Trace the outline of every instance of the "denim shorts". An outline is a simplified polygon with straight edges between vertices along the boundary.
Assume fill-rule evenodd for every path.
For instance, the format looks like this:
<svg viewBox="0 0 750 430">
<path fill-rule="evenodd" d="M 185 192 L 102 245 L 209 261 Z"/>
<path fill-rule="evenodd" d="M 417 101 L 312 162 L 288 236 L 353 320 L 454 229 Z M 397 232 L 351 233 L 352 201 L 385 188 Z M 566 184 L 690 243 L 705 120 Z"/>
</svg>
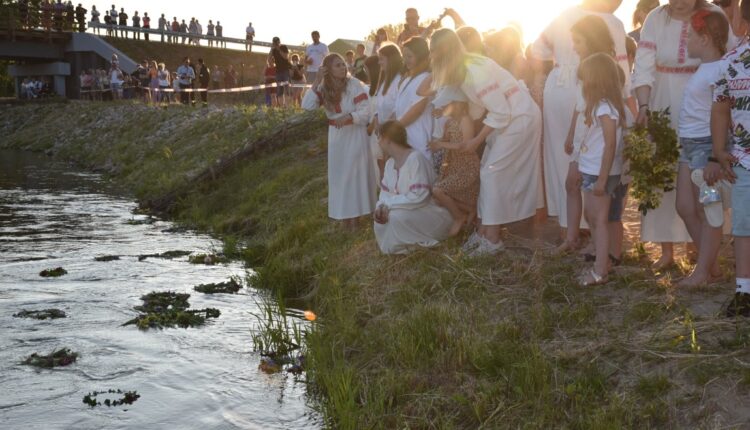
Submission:
<svg viewBox="0 0 750 430">
<path fill-rule="evenodd" d="M 622 221 L 622 217 L 625 207 L 626 198 L 628 193 L 629 188 L 629 184 L 625 184 L 619 183 L 616 187 L 612 195 L 608 217 L 608 222 L 618 222 Z"/>
<path fill-rule="evenodd" d="M 687 163 L 691 170 L 702 169 L 707 165 L 708 158 L 712 153 L 712 147 L 713 145 L 712 136 L 707 137 L 693 138 L 680 138 L 679 140 L 681 149 L 678 161 L 681 163 Z"/>
<path fill-rule="evenodd" d="M 288 83 L 290 80 L 290 71 L 286 70 L 288 71 L 277 72 L 275 76 L 276 80 L 276 82 L 280 84 L 283 83 Z M 285 91 L 285 86 L 278 86 L 277 89 L 277 95 L 281 96 L 285 94 L 286 90 Z"/>
<path fill-rule="evenodd" d="M 592 175 L 581 172 L 582 178 L 581 190 L 584 192 L 592 192 L 595 184 L 599 177 L 598 175 Z M 617 187 L 620 183 L 621 175 L 617 174 L 618 175 L 611 175 L 608 177 L 605 189 L 606 194 L 613 196 L 615 191 Z"/>
<path fill-rule="evenodd" d="M 732 204 L 732 235 L 736 237 L 750 237 L 750 171 L 741 166 L 737 166 L 732 169 L 737 177 L 736 181 L 732 186 L 731 198 Z"/>
</svg>

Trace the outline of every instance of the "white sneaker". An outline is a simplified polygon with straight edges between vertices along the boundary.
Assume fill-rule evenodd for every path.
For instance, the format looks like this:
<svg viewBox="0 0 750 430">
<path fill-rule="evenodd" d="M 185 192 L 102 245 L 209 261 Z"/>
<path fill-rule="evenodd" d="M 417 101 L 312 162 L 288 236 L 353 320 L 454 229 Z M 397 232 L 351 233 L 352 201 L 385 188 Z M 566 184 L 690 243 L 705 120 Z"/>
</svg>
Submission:
<svg viewBox="0 0 750 430">
<path fill-rule="evenodd" d="M 468 253 L 474 250 L 479 245 L 481 238 L 475 230 L 463 245 L 461 250 L 465 253 Z"/>
<path fill-rule="evenodd" d="M 471 251 L 469 255 L 473 257 L 477 257 L 485 255 L 494 255 L 501 252 L 505 249 L 504 244 L 502 241 L 495 243 L 490 242 L 487 238 L 481 237 L 478 246 Z"/>
</svg>

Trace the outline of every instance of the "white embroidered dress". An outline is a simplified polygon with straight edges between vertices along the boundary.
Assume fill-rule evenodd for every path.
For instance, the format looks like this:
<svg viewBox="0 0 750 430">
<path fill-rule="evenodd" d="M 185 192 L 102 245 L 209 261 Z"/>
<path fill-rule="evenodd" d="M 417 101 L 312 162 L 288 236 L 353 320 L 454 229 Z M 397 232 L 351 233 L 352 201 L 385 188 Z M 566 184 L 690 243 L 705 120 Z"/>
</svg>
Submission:
<svg viewBox="0 0 750 430">
<path fill-rule="evenodd" d="M 349 78 L 345 92 L 340 103 L 334 111 L 324 110 L 329 120 L 328 145 L 328 216 L 334 219 L 347 219 L 372 214 L 376 200 L 377 176 L 366 129 L 370 116 L 370 109 L 367 93 L 362 83 L 357 79 Z M 307 92 L 302 101 L 302 109 L 314 110 L 322 106 L 322 94 L 316 90 Z M 352 118 L 350 123 L 340 128 L 333 126 L 331 121 L 351 114 Z"/>
<path fill-rule="evenodd" d="M 579 7 L 573 7 L 568 9 L 550 23 L 532 47 L 533 56 L 541 60 L 554 61 L 554 67 L 546 79 L 544 93 L 544 176 L 548 215 L 557 216 L 559 224 L 563 227 L 567 227 L 566 195 L 565 184 L 569 163 L 574 160 L 564 152 L 564 145 L 570 125 L 579 91 L 578 86 L 577 71 L 580 60 L 573 47 L 571 29 L 581 18 L 590 15 L 599 16 L 605 21 L 615 44 L 616 61 L 625 74 L 625 93 L 630 94 L 630 71 L 625 42 L 626 35 L 623 23 L 612 14 L 596 13 L 585 10 Z"/>
<path fill-rule="evenodd" d="M 635 61 L 632 85 L 633 90 L 643 86 L 651 87 L 649 106 L 652 111 L 669 108 L 673 129 L 678 130 L 680 109 L 686 84 L 700 63 L 699 59 L 688 58 L 687 41 L 690 29 L 690 22 L 677 20 L 670 17 L 665 6 L 660 6 L 649 13 L 642 28 Z M 662 202 L 658 208 L 651 210 L 641 219 L 641 240 L 649 242 L 689 242 L 691 239 L 683 222 L 676 212 L 676 191 L 671 191 L 663 194 Z M 721 10 L 717 7 L 710 6 L 715 10 Z"/>
<path fill-rule="evenodd" d="M 478 201 L 478 213 L 483 225 L 499 225 L 517 221 L 533 216 L 538 208 L 543 208 L 541 174 L 541 137 L 542 129 L 541 112 L 524 85 L 516 80 L 510 73 L 486 57 L 469 56 L 466 76 L 461 88 L 474 107 L 470 110 L 476 119 L 481 118 L 481 110 L 476 110 L 477 105 L 488 112 L 483 123 L 495 129 L 487 138 L 480 169 L 480 191 Z"/>
<path fill-rule="evenodd" d="M 435 174 L 431 162 L 416 151 L 412 151 L 400 169 L 395 169 L 395 161 L 392 157 L 386 162 L 378 206 L 383 205 L 389 208 L 389 218 L 386 224 L 374 223 L 375 237 L 382 252 L 388 254 L 400 254 L 407 253 L 410 247 L 416 245 L 426 247 L 434 246 L 447 237 L 452 223 L 450 212 L 434 203 L 431 193 L 431 185 L 435 180 Z"/>
<path fill-rule="evenodd" d="M 421 84 L 429 75 L 426 71 L 414 77 L 405 77 L 395 89 L 393 85 L 399 81 L 395 81 L 389 89 L 389 93 L 394 90 L 397 90 L 394 108 L 395 119 L 400 119 L 416 104 L 424 99 L 424 97 L 417 95 L 417 90 Z M 420 152 L 427 160 L 432 160 L 432 154 L 428 146 L 432 133 L 432 119 L 431 117 L 432 107 L 429 103 L 420 116 L 414 121 L 406 127 L 408 144 L 413 148 Z M 379 120 L 381 124 L 385 121 Z"/>
</svg>

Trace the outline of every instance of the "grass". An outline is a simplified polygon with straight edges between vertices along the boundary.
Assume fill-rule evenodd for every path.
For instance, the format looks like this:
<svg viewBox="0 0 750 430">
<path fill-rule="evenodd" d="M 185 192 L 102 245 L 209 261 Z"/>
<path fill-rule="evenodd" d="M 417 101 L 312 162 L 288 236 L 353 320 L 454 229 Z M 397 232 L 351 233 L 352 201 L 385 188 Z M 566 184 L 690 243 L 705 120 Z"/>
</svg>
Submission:
<svg viewBox="0 0 750 430">
<path fill-rule="evenodd" d="M 688 291 L 677 290 L 668 280 L 683 275 L 685 266 L 660 274 L 652 273 L 644 261 L 649 251 L 646 245 L 631 242 L 633 249 L 605 286 L 581 289 L 574 278 L 584 266 L 575 256 L 551 257 L 544 252 L 550 245 L 533 235 L 529 222 L 508 226 L 507 252 L 497 258 L 467 259 L 459 250 L 462 237 L 448 241 L 440 247 L 403 256 L 380 256 L 368 223 L 352 233 L 326 218 L 326 145 L 323 126 L 314 126 L 305 138 L 282 142 L 216 181 L 198 185 L 177 204 L 173 217 L 180 222 L 225 238 L 224 254 L 242 257 L 256 272 L 250 282 L 268 294 L 313 310 L 318 318 L 303 335 L 273 316 L 285 313 L 269 310 L 263 346 L 283 343 L 291 337 L 304 337 L 307 379 L 329 426 L 339 428 L 520 428 L 528 429 L 693 428 L 742 428 L 750 419 L 749 321 L 722 318 L 720 308 L 733 291 L 730 284 Z M 47 150 L 89 166 L 106 166 L 113 179 L 142 199 L 163 194 L 215 160 L 269 130 L 293 113 L 234 107 L 202 118 L 189 109 L 151 110 L 127 105 L 126 122 L 58 137 L 66 118 L 85 115 L 95 125 L 104 113 L 73 103 L 64 106 L 65 114 L 42 107 L 0 108 L 5 122 L 0 123 L 0 133 L 8 137 L 0 146 Z M 31 119 L 44 127 L 24 128 L 17 125 Z M 722 261 L 731 267 L 731 253 L 724 247 Z"/>
</svg>

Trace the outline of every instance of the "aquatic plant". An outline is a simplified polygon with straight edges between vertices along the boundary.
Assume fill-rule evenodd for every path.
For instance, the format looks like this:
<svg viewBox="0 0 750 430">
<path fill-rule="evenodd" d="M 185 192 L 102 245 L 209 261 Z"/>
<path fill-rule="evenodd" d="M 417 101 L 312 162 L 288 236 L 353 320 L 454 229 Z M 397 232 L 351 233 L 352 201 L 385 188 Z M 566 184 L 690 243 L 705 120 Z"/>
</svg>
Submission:
<svg viewBox="0 0 750 430">
<path fill-rule="evenodd" d="M 66 318 L 66 313 L 61 310 L 53 308 L 48 309 L 40 310 L 33 311 L 23 310 L 13 315 L 13 317 L 22 318 L 29 318 L 41 320 L 49 319 Z"/>
<path fill-rule="evenodd" d="M 194 287 L 194 290 L 206 294 L 234 294 L 238 292 L 242 287 L 238 280 L 232 277 L 229 281 L 218 283 L 201 284 Z"/>
<path fill-rule="evenodd" d="M 98 262 L 108 262 L 113 261 L 120 260 L 120 257 L 115 255 L 110 255 L 106 256 L 102 256 L 96 257 L 93 259 Z"/>
<path fill-rule="evenodd" d="M 89 405 L 91 408 L 104 405 L 108 407 L 112 407 L 132 404 L 141 397 L 136 391 L 123 391 L 120 389 L 110 389 L 105 391 L 94 391 L 89 393 L 83 397 L 83 403 Z M 107 398 L 102 402 L 97 399 L 97 397 L 104 394 L 122 394 L 122 397 L 114 400 Z"/>
<path fill-rule="evenodd" d="M 68 273 L 65 269 L 61 267 L 56 267 L 58 268 L 51 269 L 47 269 L 40 272 L 39 275 L 42 277 L 59 277 L 67 274 Z"/>
<path fill-rule="evenodd" d="M 225 255 L 221 254 L 198 254 L 189 257 L 189 263 L 194 264 L 203 264 L 207 265 L 224 264 L 230 261 Z"/>
<path fill-rule="evenodd" d="M 138 256 L 138 261 L 142 261 L 148 258 L 154 258 L 171 259 L 183 257 L 192 254 L 192 251 L 172 250 L 174 251 L 167 251 L 162 253 L 154 254 L 144 254 Z"/>
<path fill-rule="evenodd" d="M 64 366 L 74 363 L 78 357 L 78 353 L 73 352 L 67 348 L 63 348 L 46 355 L 41 355 L 34 353 L 25 359 L 22 364 L 45 368 L 50 368 Z"/>
<path fill-rule="evenodd" d="M 209 308 L 194 310 L 188 309 L 189 305 L 188 299 L 191 294 L 171 292 L 153 292 L 140 297 L 144 304 L 133 308 L 142 313 L 136 317 L 126 322 L 122 326 L 135 325 L 142 330 L 152 328 L 162 328 L 177 327 L 186 328 L 204 325 L 207 319 L 220 317 L 220 310 L 213 308 Z"/>
<path fill-rule="evenodd" d="M 260 328 L 253 333 L 252 337 L 254 349 L 262 354 L 259 369 L 267 373 L 274 373 L 285 368 L 292 373 L 298 373 L 303 370 L 304 356 L 303 329 L 301 323 L 296 323 L 288 315 L 283 299 L 278 295 L 275 301 L 270 297 L 263 296 L 257 305 L 261 312 L 254 315 Z"/>
</svg>

